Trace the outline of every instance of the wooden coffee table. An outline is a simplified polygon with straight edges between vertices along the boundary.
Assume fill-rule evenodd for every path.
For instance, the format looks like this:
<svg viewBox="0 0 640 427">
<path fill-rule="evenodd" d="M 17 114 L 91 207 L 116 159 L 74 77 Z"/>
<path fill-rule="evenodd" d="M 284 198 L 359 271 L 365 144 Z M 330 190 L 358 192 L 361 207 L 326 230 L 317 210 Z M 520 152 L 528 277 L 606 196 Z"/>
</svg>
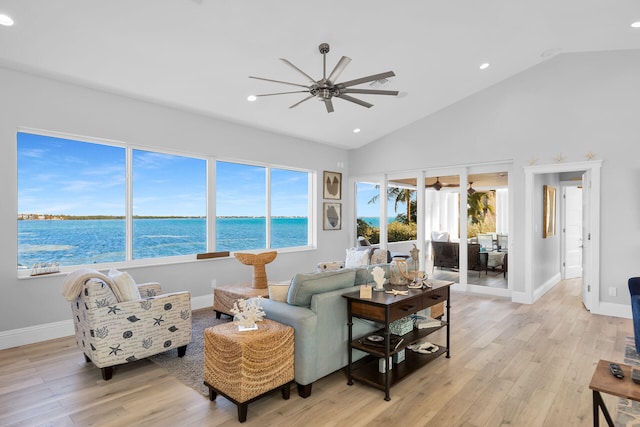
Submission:
<svg viewBox="0 0 640 427">
<path fill-rule="evenodd" d="M 640 385 L 633 382 L 631 378 L 631 373 L 632 367 L 621 363 L 608 361 L 604 360 L 600 360 L 596 368 L 590 383 L 589 387 L 593 392 L 593 426 L 599 427 L 599 410 L 600 408 L 609 426 L 614 427 L 614 423 L 602 399 L 601 392 L 628 399 L 640 402 Z M 623 379 L 618 379 L 611 374 L 609 367 L 609 363 L 617 363 L 623 371 L 625 376 Z"/>
</svg>

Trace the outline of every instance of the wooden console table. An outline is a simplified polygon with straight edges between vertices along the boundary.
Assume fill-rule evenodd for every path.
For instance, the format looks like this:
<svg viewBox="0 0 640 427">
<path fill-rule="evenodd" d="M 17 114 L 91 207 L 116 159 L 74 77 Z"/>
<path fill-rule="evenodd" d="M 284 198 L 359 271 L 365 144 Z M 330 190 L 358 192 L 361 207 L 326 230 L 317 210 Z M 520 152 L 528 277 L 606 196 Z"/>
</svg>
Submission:
<svg viewBox="0 0 640 427">
<path fill-rule="evenodd" d="M 382 292 L 373 292 L 372 298 L 360 298 L 359 291 L 342 295 L 347 299 L 348 317 L 348 363 L 347 367 L 348 385 L 352 385 L 354 379 L 385 391 L 385 400 L 390 400 L 390 387 L 414 371 L 443 354 L 450 358 L 450 286 L 454 283 L 449 281 L 431 280 L 432 288 L 423 290 L 397 286 L 396 289 L 408 290 L 408 295 L 395 295 Z M 441 326 L 424 329 L 415 329 L 400 337 L 402 341 L 392 349 L 390 345 L 392 337 L 389 326 L 394 321 L 445 301 L 446 299 L 446 321 L 441 321 Z M 439 350 L 431 354 L 422 354 L 407 350 L 404 361 L 395 365 L 391 369 L 387 366 L 383 374 L 379 372 L 379 359 L 383 360 L 386 366 L 389 362 L 389 358 L 405 349 L 409 345 L 444 327 L 446 328 L 446 346 L 439 345 Z M 354 317 L 382 323 L 384 327 L 379 332 L 384 338 L 384 347 L 373 347 L 353 338 L 352 329 Z M 352 355 L 353 348 L 369 354 L 357 362 L 353 364 Z"/>
<path fill-rule="evenodd" d="M 595 370 L 589 386 L 592 390 L 593 406 L 593 426 L 599 427 L 599 409 L 601 409 L 609 427 L 614 427 L 614 423 L 602 399 L 601 392 L 628 399 L 640 402 L 640 385 L 633 383 L 631 378 L 632 370 L 631 366 L 616 362 L 612 362 L 604 360 L 600 360 Z M 623 379 L 618 379 L 611 374 L 609 367 L 609 363 L 617 363 L 621 368 L 625 376 Z"/>
</svg>

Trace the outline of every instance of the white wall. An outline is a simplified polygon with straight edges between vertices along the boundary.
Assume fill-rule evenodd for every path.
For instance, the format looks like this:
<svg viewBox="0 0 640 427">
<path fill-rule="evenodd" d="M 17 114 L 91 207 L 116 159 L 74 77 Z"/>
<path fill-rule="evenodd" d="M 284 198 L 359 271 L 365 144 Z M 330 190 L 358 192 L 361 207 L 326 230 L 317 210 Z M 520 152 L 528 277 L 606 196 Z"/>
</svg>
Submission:
<svg viewBox="0 0 640 427">
<path fill-rule="evenodd" d="M 374 173 L 506 160 L 513 160 L 514 169 L 509 178 L 512 184 L 514 230 L 509 230 L 514 244 L 510 251 L 514 290 L 524 291 L 524 199 L 524 167 L 534 161 L 538 164 L 552 164 L 560 154 L 565 162 L 586 161 L 585 154 L 592 151 L 603 163 L 601 174 L 601 300 L 613 304 L 608 307 L 619 307 L 629 304 L 627 278 L 640 274 L 640 193 L 637 189 L 640 182 L 640 119 L 640 50 L 594 53 L 566 54 L 556 57 L 387 136 L 361 149 L 350 152 L 351 176 L 370 175 Z M 604 290 L 610 287 L 617 287 L 617 297 L 611 297 Z M 404 157 L 387 155 L 390 151 L 412 153 Z M 406 88 L 410 97 L 412 88 Z M 545 280 L 536 276 L 537 281 Z"/>
<path fill-rule="evenodd" d="M 348 152 L 337 148 L 266 132 L 207 117 L 7 69 L 0 68 L 0 143 L 3 154 L 0 158 L 1 189 L 0 218 L 0 321 L 0 342 L 4 332 L 35 328 L 48 324 L 71 320 L 69 304 L 60 293 L 63 276 L 59 275 L 18 280 L 16 272 L 17 228 L 17 174 L 16 133 L 18 128 L 25 127 L 114 140 L 193 153 L 264 162 L 316 170 L 319 186 L 323 170 L 342 171 L 346 183 L 348 179 L 347 170 L 337 169 L 338 161 L 348 165 Z M 240 264 L 235 258 L 197 261 L 188 263 L 126 269 L 138 282 L 160 281 L 166 291 L 190 290 L 194 298 L 212 294 L 211 281 L 214 277 L 219 285 L 251 281 L 251 268 Z M 323 231 L 318 221 L 318 249 L 294 253 L 280 253 L 276 260 L 267 266 L 269 280 L 288 280 L 297 271 L 313 271 L 317 262 L 344 258 L 344 248 L 350 245 L 346 226 L 340 231 Z M 323 196 L 319 190 L 316 213 L 320 216 Z"/>
<path fill-rule="evenodd" d="M 533 276 L 533 284 L 534 288 L 541 288 L 549 281 L 559 276 L 561 272 L 561 255 L 560 251 L 561 233 L 560 231 L 561 223 L 559 216 L 561 205 L 559 199 L 561 192 L 560 190 L 558 174 L 540 174 L 534 176 L 533 213 L 534 230 L 533 234 L 532 251 L 534 261 Z M 544 185 L 549 185 L 556 188 L 556 233 L 555 235 L 544 238 L 543 224 L 544 204 Z"/>
</svg>

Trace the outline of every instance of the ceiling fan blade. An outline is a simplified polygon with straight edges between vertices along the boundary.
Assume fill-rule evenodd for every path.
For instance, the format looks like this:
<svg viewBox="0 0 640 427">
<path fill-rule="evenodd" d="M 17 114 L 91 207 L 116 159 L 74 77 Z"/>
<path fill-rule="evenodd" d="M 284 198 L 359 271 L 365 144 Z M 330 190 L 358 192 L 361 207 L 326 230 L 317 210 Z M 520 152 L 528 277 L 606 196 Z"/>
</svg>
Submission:
<svg viewBox="0 0 640 427">
<path fill-rule="evenodd" d="M 384 95 L 388 95 L 397 96 L 399 92 L 398 91 L 384 90 L 362 89 L 347 89 L 349 88 L 339 91 L 342 93 L 352 93 L 369 94 Z"/>
<path fill-rule="evenodd" d="M 335 96 L 365 107 L 370 108 L 374 105 L 369 103 L 345 94 L 340 94 Z"/>
<path fill-rule="evenodd" d="M 327 80 L 330 83 L 335 83 L 339 76 L 344 70 L 351 61 L 351 58 L 344 56 L 343 55 L 329 76 Z"/>
<path fill-rule="evenodd" d="M 284 62 L 306 77 L 311 83 L 317 83 L 315 80 L 303 71 L 297 67 L 289 61 L 283 58 L 280 58 L 280 60 Z"/>
<path fill-rule="evenodd" d="M 309 96 L 294 104 L 289 107 L 289 108 L 293 108 L 306 101 L 314 97 L 314 95 L 309 95 Z"/>
<path fill-rule="evenodd" d="M 333 105 L 331 99 L 325 99 L 324 102 L 328 113 L 334 112 L 334 110 Z"/>
<path fill-rule="evenodd" d="M 373 81 L 395 76 L 394 71 L 390 71 L 381 73 L 349 81 L 336 84 L 339 88 L 349 87 L 352 86 Z"/>
<path fill-rule="evenodd" d="M 259 97 L 269 96 L 286 94 L 301 93 L 308 93 L 308 91 L 304 90 L 305 91 L 300 90 L 302 91 L 298 91 L 280 92 L 276 93 L 258 94 L 254 96 Z"/>
<path fill-rule="evenodd" d="M 258 77 L 253 76 L 249 76 L 249 78 L 278 83 L 284 84 L 301 87 L 308 89 L 310 89 L 309 87 L 301 84 L 294 83 L 276 80 Z"/>
</svg>

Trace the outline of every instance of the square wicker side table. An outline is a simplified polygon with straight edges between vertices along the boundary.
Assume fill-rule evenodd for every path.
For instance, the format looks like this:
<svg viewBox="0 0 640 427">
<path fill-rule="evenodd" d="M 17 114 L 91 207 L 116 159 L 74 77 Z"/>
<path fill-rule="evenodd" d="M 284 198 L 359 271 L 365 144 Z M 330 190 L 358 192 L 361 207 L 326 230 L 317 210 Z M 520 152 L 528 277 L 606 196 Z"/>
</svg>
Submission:
<svg viewBox="0 0 640 427">
<path fill-rule="evenodd" d="M 240 422 L 246 421 L 248 404 L 279 388 L 285 400 L 289 398 L 291 384 L 294 378 L 294 328 L 266 319 L 257 323 L 259 329 L 250 331 L 238 331 L 237 325 L 232 322 L 207 328 L 204 333 L 204 383 L 210 389 L 209 398 L 214 401 L 219 393 L 238 406 L 238 418 Z"/>
<path fill-rule="evenodd" d="M 239 299 L 247 299 L 262 296 L 260 297 L 269 298 L 268 288 L 253 288 L 250 283 L 240 285 L 217 287 L 214 290 L 214 303 L 213 305 L 216 316 L 219 319 L 223 313 L 232 317 L 231 309 L 235 301 Z"/>
</svg>

